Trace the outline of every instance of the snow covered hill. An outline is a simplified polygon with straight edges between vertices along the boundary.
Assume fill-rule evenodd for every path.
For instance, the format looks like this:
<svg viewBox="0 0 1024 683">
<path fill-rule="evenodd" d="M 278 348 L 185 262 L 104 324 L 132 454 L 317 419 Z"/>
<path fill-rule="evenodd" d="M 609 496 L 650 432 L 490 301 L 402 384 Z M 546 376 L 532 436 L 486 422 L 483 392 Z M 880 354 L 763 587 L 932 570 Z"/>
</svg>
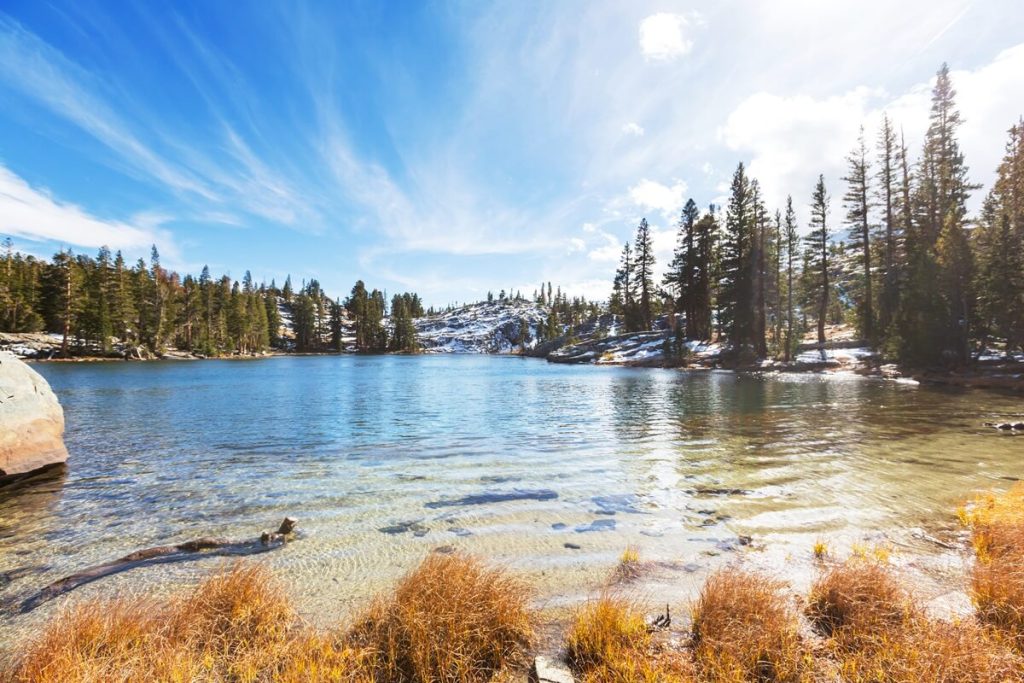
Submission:
<svg viewBox="0 0 1024 683">
<path fill-rule="evenodd" d="M 538 332 L 543 329 L 548 314 L 545 308 L 533 302 L 507 300 L 470 304 L 451 311 L 417 319 L 414 323 L 419 343 L 423 351 L 437 353 L 512 353 L 524 349 L 531 349 L 537 344 Z"/>
</svg>

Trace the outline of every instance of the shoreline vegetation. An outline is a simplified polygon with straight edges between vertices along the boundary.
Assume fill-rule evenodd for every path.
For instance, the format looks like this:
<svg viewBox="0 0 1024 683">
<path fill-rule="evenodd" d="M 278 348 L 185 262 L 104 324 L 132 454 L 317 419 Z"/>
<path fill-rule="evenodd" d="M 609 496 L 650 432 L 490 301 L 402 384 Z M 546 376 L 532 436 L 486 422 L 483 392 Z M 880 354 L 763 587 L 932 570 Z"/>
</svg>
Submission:
<svg viewBox="0 0 1024 683">
<path fill-rule="evenodd" d="M 257 562 L 234 563 L 216 571 L 191 591 L 163 601 L 117 598 L 68 604 L 16 650 L 5 653 L 0 682 L 149 680 L 156 681 L 340 681 L 366 683 L 504 682 L 526 680 L 531 661 L 590 683 L 877 682 L 993 683 L 1024 678 L 1024 484 L 1017 483 L 1006 492 L 979 495 L 957 512 L 969 532 L 971 561 L 964 590 L 971 598 L 971 611 L 954 620 L 933 616 L 915 598 L 914 589 L 884 548 L 855 548 L 848 558 L 835 557 L 823 541 L 814 546 L 815 575 L 807 592 L 796 593 L 780 578 L 732 564 L 711 573 L 690 605 L 669 605 L 653 619 L 648 605 L 637 599 L 634 581 L 643 574 L 643 559 L 628 547 L 605 585 L 596 587 L 592 598 L 555 624 L 544 625 L 542 614 L 532 607 L 530 585 L 510 572 L 466 555 L 435 553 L 344 624 L 326 630 L 314 629 L 299 618 L 281 578 Z"/>
<path fill-rule="evenodd" d="M 818 350 L 822 369 L 833 366 L 828 328 L 849 328 L 873 364 L 941 383 L 1021 389 L 1024 376 L 1024 117 L 1009 127 L 1003 158 L 977 215 L 968 216 L 968 197 L 982 186 L 971 182 L 957 136 L 962 122 L 950 69 L 945 65 L 936 73 L 926 134 L 918 158 L 911 158 L 897 122 L 884 115 L 873 151 L 863 133 L 846 160 L 841 219 L 837 221 L 823 176 L 810 188 L 809 221 L 801 236 L 792 194 L 782 207 L 767 207 L 759 182 L 741 162 L 736 168 L 724 207 L 711 205 L 702 213 L 692 197 L 681 210 L 675 251 L 660 281 L 656 281 L 654 235 L 645 218 L 640 220 L 633 242 L 626 242 L 606 303 L 570 296 L 547 281 L 529 296 L 511 289 L 488 293 L 484 302 L 425 309 L 417 292 L 388 295 L 357 280 L 346 299 L 329 296 L 315 278 L 300 285 L 255 282 L 248 271 L 239 281 L 204 270 L 197 276 L 167 270 L 154 246 L 149 259 L 129 265 L 123 255 L 102 247 L 95 258 L 62 250 L 48 261 L 17 252 L 8 237 L 0 262 L 0 335 L 0 346 L 37 358 L 99 357 L 124 359 L 246 357 L 282 352 L 386 353 L 449 352 L 519 353 L 561 362 L 599 362 L 666 367 L 703 366 L 746 369 L 812 369 L 800 356 Z M 607 346 L 616 337 L 631 353 Z"/>
<path fill-rule="evenodd" d="M 770 360 L 740 365 L 722 358 L 720 344 L 692 344 L 694 352 L 679 356 L 666 356 L 663 348 L 672 344 L 671 331 L 625 334 L 613 339 L 599 334 L 587 339 L 561 340 L 546 347 L 522 350 L 514 348 L 504 352 L 480 352 L 542 359 L 552 363 L 602 365 L 694 371 L 723 370 L 756 373 L 772 372 L 795 373 L 846 373 L 889 380 L 909 381 L 936 386 L 984 389 L 1019 393 L 1024 392 L 1024 354 L 1001 356 L 992 354 L 979 358 L 969 368 L 949 369 L 935 368 L 920 370 L 902 368 L 898 364 L 890 363 L 859 340 L 850 340 L 847 326 L 829 326 L 824 346 L 808 339 L 796 347 L 797 356 L 789 362 Z M 121 355 L 78 355 L 46 357 L 45 350 L 58 342 L 47 335 L 0 333 L 0 348 L 9 350 L 41 348 L 42 358 L 31 352 L 23 360 L 44 363 L 178 361 L 207 360 L 207 356 L 171 349 L 141 357 L 125 357 Z M 214 356 L 218 360 L 254 360 L 286 356 L 326 356 L 349 352 L 325 351 L 291 351 L 272 349 L 265 351 Z M 385 352 L 372 355 L 426 355 L 457 352 L 417 349 L 413 350 Z"/>
</svg>

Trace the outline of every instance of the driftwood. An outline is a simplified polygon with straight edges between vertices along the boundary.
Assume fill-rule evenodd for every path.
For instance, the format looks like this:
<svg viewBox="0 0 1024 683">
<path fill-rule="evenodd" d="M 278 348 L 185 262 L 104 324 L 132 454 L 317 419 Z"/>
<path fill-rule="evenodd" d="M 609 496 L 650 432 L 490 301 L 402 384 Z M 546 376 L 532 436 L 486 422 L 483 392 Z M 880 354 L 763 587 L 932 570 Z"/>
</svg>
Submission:
<svg viewBox="0 0 1024 683">
<path fill-rule="evenodd" d="M 51 600 L 89 583 L 128 570 L 152 565 L 193 560 L 214 556 L 241 556 L 261 553 L 280 547 L 289 540 L 295 529 L 297 519 L 286 516 L 276 532 L 262 531 L 259 540 L 245 541 L 204 537 L 174 545 L 159 546 L 139 550 L 107 563 L 97 565 L 55 581 L 21 603 L 20 612 L 26 613 Z"/>
</svg>

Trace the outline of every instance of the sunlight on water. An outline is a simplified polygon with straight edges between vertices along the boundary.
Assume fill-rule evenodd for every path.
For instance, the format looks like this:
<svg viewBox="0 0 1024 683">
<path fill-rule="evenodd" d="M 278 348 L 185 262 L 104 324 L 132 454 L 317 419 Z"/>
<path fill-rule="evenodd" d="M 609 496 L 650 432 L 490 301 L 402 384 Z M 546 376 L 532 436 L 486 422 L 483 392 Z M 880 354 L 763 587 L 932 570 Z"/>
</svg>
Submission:
<svg viewBox="0 0 1024 683">
<path fill-rule="evenodd" d="M 1020 399 L 981 392 L 950 392 L 851 377 L 765 376 L 561 366 L 528 359 L 484 357 L 354 357 L 348 356 L 186 363 L 37 365 L 65 404 L 70 461 L 66 472 L 0 493 L 0 600 L 13 601 L 59 577 L 142 547 L 206 535 L 248 538 L 290 513 L 300 519 L 302 539 L 266 557 L 293 589 L 308 617 L 335 621 L 434 549 L 464 549 L 527 572 L 547 604 L 574 600 L 596 584 L 628 543 L 639 546 L 644 556 L 704 569 L 741 533 L 773 545 L 808 546 L 816 536 L 851 536 L 870 530 L 948 525 L 956 502 L 973 489 L 1003 486 L 1019 474 L 1024 442 L 983 427 L 983 421 L 1021 413 Z M 123 590 L 166 591 L 199 575 L 217 561 L 133 571 L 77 591 L 83 598 Z M 6 628 L 26 618 L 7 616 Z"/>
</svg>

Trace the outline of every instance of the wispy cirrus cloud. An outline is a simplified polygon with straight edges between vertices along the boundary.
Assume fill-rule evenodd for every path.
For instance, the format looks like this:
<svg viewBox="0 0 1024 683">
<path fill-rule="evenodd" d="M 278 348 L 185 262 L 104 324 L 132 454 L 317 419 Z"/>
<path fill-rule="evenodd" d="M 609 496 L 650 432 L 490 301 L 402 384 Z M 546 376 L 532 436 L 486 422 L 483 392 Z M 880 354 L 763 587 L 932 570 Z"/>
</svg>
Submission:
<svg viewBox="0 0 1024 683">
<path fill-rule="evenodd" d="M 35 241 L 46 241 L 68 246 L 95 248 L 102 246 L 144 253 L 154 243 L 174 262 L 180 255 L 168 231 L 162 228 L 166 216 L 141 214 L 126 220 L 109 220 L 92 215 L 81 207 L 59 201 L 43 188 L 34 187 L 4 166 L 0 165 L 0 233 Z"/>
</svg>

